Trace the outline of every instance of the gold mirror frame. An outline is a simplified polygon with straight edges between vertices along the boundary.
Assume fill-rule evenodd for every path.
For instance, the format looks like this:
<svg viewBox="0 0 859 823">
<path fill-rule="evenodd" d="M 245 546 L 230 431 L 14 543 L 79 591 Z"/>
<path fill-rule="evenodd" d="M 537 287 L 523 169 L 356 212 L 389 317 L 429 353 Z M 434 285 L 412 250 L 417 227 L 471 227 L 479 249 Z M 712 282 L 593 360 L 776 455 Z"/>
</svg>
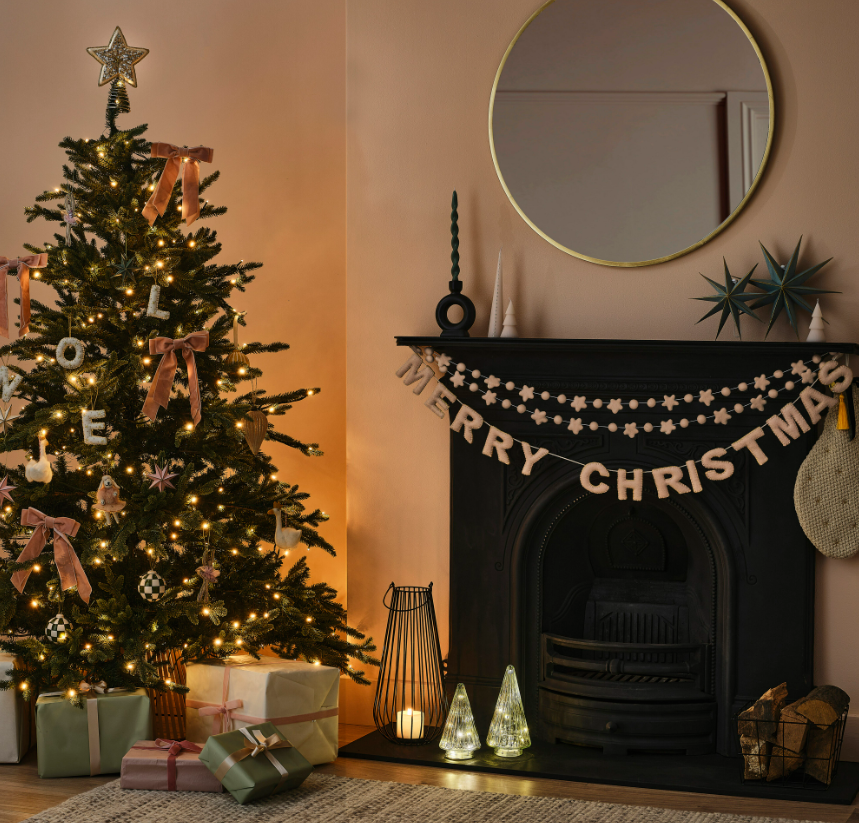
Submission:
<svg viewBox="0 0 859 823">
<path fill-rule="evenodd" d="M 493 117 L 497 88 L 508 57 L 519 39 L 532 22 L 557 0 L 547 0 L 538 10 L 533 13 L 519 30 L 507 48 L 495 76 L 490 97 L 488 120 L 490 150 L 497 176 L 509 200 L 523 220 L 541 237 L 560 250 L 570 255 L 595 264 L 616 267 L 642 267 L 666 262 L 692 252 L 707 243 L 729 226 L 745 206 L 757 188 L 767 164 L 772 147 L 775 128 L 775 115 L 774 96 L 771 78 L 763 55 L 754 37 L 739 16 L 722 0 L 712 0 L 729 14 L 746 36 L 758 57 L 766 83 L 769 105 L 769 127 L 767 141 L 761 163 L 749 189 L 733 212 L 707 236 L 685 249 L 657 259 L 631 262 L 608 261 L 576 252 L 551 238 L 530 220 L 515 200 L 504 179 L 496 154 L 493 130 Z"/>
</svg>

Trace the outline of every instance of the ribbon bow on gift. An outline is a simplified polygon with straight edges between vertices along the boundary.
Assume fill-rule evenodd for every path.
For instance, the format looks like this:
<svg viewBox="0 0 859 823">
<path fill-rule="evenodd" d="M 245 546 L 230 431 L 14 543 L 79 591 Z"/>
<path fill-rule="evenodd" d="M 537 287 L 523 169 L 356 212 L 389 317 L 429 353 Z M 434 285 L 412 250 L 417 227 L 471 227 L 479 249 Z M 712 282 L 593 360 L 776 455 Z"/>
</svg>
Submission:
<svg viewBox="0 0 859 823">
<path fill-rule="evenodd" d="M 80 524 L 71 518 L 64 517 L 52 518 L 32 507 L 21 511 L 21 525 L 35 527 L 29 541 L 16 561 L 21 563 L 33 560 L 41 554 L 52 531 L 54 536 L 53 545 L 54 559 L 59 575 L 62 589 L 66 590 L 76 586 L 79 594 L 85 603 L 89 602 L 92 589 L 85 572 L 68 538 L 77 534 Z M 32 569 L 18 570 L 12 575 L 11 582 L 22 594 Z"/>
<path fill-rule="evenodd" d="M 215 772 L 215 777 L 222 782 L 227 772 L 235 765 L 248 757 L 256 757 L 262 753 L 274 765 L 280 775 L 279 782 L 272 788 L 272 793 L 276 792 L 289 774 L 288 770 L 273 756 L 272 750 L 284 748 L 291 748 L 291 744 L 276 733 L 267 738 L 258 730 L 250 730 L 246 728 L 238 729 L 247 739 L 243 748 L 231 754 L 223 761 Z"/>
<path fill-rule="evenodd" d="M 230 731 L 232 727 L 232 714 L 233 710 L 243 707 L 243 700 L 239 699 L 228 701 L 224 698 L 224 702 L 218 706 L 205 706 L 198 709 L 199 716 L 215 716 L 213 727 L 213 734 Z M 215 726 L 218 727 L 216 731 Z"/>
<path fill-rule="evenodd" d="M 163 355 L 151 384 L 142 412 L 151 420 L 155 420 L 159 407 L 166 409 L 178 364 L 176 352 L 181 351 L 187 367 L 192 418 L 196 427 L 201 418 L 201 401 L 195 356 L 195 352 L 205 351 L 209 343 L 209 332 L 203 330 L 175 340 L 167 337 L 157 337 L 149 340 L 150 354 L 159 354 Z"/>
<path fill-rule="evenodd" d="M 9 325 L 7 303 L 7 276 L 11 267 L 17 267 L 17 277 L 21 286 L 20 326 L 18 336 L 21 337 L 29 332 L 30 312 L 30 295 L 29 272 L 30 268 L 45 268 L 48 263 L 48 254 L 44 252 L 39 254 L 31 254 L 23 257 L 13 258 L 0 257 L 0 336 L 9 337 Z"/>
<path fill-rule="evenodd" d="M 199 146 L 193 148 L 181 147 L 168 143 L 154 142 L 151 146 L 151 158 L 167 158 L 164 170 L 152 195 L 141 212 L 151 226 L 157 217 L 164 214 L 181 167 L 184 165 L 182 181 L 182 216 L 188 226 L 200 216 L 199 193 L 199 161 L 211 163 L 213 158 L 213 149 Z"/>
<path fill-rule="evenodd" d="M 209 590 L 210 583 L 214 583 L 220 575 L 220 571 L 215 569 L 212 565 L 202 565 L 196 569 L 196 574 L 204 581 L 198 593 L 197 600 L 201 602 L 208 602 Z"/>
<path fill-rule="evenodd" d="M 106 682 L 102 680 L 95 683 L 91 684 L 84 680 L 79 683 L 78 693 L 92 697 L 98 694 L 104 694 L 125 691 L 131 691 L 131 687 L 108 687 Z"/>
</svg>

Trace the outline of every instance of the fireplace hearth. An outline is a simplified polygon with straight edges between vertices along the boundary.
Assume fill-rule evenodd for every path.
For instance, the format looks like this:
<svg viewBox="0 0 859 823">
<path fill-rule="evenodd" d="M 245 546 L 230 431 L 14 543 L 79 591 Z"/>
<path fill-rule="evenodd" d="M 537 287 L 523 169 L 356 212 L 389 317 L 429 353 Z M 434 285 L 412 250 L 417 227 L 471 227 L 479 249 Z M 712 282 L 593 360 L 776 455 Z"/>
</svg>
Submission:
<svg viewBox="0 0 859 823">
<path fill-rule="evenodd" d="M 762 467 L 744 451 L 732 453 L 735 475 L 723 482 L 704 481 L 701 492 L 660 498 L 646 487 L 640 502 L 618 500 L 615 492 L 593 495 L 580 485 L 580 465 L 549 457 L 535 464 L 531 476 L 523 476 L 521 453 L 507 465 L 483 455 L 480 446 L 453 432 L 450 443 L 450 631 L 446 681 L 450 694 L 460 681 L 467 687 L 478 728 L 485 735 L 506 665 L 515 664 L 534 743 L 530 771 L 552 776 L 640 785 L 633 775 L 672 772 L 685 790 L 775 796 L 773 785 L 740 784 L 733 716 L 775 683 L 786 681 L 791 695 L 805 695 L 813 686 L 814 598 L 814 551 L 800 528 L 792 503 L 795 475 L 813 443 L 812 433 L 783 448 L 773 436 Z M 821 344 L 569 340 L 397 338 L 400 346 L 432 346 L 473 369 L 556 395 L 638 399 L 637 423 L 654 422 L 655 428 L 632 439 L 600 429 L 573 434 L 565 426 L 543 425 L 498 403 L 478 409 L 486 423 L 552 452 L 584 463 L 597 461 L 609 468 L 657 468 L 695 460 L 712 448 L 727 446 L 780 410 L 792 395 L 759 412 L 747 409 L 724 425 L 695 425 L 661 435 L 659 420 L 684 415 L 646 407 L 646 399 L 736 385 L 821 353 Z M 859 788 L 859 764 L 842 764 L 840 799 Z M 346 756 L 373 756 L 371 736 L 344 749 Z M 826 343 L 825 350 L 859 354 L 857 345 Z M 588 408 L 587 418 L 610 423 L 612 412 Z M 465 387 L 454 391 L 463 402 L 476 408 L 476 396 Z M 488 753 L 473 761 L 491 770 L 493 757 Z M 835 795 L 829 791 L 807 793 L 820 801 Z M 725 778 L 702 779 L 705 771 Z"/>
</svg>

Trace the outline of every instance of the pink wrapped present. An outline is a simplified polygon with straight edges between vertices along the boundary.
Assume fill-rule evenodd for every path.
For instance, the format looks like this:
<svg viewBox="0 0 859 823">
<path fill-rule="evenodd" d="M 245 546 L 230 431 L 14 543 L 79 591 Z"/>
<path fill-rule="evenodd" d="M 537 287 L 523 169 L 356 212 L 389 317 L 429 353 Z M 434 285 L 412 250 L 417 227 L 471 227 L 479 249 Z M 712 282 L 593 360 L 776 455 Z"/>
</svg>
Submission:
<svg viewBox="0 0 859 823">
<path fill-rule="evenodd" d="M 120 783 L 122 789 L 133 789 L 165 791 L 223 792 L 223 787 L 204 763 L 198 760 L 202 747 L 188 741 L 158 740 L 152 741 L 139 741 L 122 759 Z"/>
</svg>

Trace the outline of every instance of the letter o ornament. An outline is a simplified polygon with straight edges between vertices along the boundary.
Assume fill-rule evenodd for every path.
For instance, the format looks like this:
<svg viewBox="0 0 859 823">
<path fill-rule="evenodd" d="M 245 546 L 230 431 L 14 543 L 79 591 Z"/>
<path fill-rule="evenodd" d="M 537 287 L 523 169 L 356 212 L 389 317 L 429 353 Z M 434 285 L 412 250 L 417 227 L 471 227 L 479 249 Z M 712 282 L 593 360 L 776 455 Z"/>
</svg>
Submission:
<svg viewBox="0 0 859 823">
<path fill-rule="evenodd" d="M 70 370 L 79 368 L 82 364 L 84 359 L 84 346 L 81 340 L 71 337 L 66 337 L 59 342 L 56 349 L 56 357 L 57 363 L 65 369 Z M 74 348 L 75 354 L 72 359 L 68 359 L 65 355 L 68 348 Z"/>
</svg>

